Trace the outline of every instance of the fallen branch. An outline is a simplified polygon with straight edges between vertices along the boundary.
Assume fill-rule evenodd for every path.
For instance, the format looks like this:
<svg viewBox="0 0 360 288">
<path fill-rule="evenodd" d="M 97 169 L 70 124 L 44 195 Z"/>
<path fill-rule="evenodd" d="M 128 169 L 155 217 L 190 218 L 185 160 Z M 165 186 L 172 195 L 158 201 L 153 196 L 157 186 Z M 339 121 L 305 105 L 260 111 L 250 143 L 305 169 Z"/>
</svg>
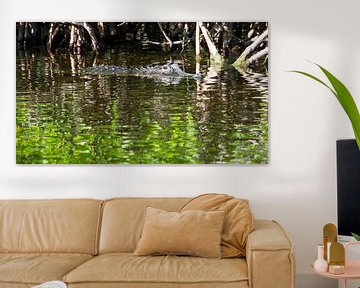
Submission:
<svg viewBox="0 0 360 288">
<path fill-rule="evenodd" d="M 253 43 L 246 48 L 238 58 L 232 65 L 235 66 L 248 66 L 247 60 L 246 59 L 250 54 L 252 52 L 267 38 L 268 34 L 268 30 L 265 30 Z"/>
<path fill-rule="evenodd" d="M 265 48 L 253 55 L 247 60 L 248 64 L 249 65 L 256 61 L 262 57 L 268 54 L 268 47 Z"/>
</svg>

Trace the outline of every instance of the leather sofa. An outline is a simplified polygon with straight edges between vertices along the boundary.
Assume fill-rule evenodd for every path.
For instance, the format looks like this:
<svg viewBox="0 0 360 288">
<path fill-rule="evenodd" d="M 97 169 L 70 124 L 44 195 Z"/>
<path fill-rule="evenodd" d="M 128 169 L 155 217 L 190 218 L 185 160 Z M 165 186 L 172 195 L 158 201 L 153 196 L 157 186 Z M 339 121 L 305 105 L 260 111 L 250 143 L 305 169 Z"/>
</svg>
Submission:
<svg viewBox="0 0 360 288">
<path fill-rule="evenodd" d="M 35 200 L 0 200 L 0 288 L 30 287 L 47 281 L 62 280 L 71 288 L 90 288 L 97 287 L 142 288 L 246 288 L 294 288 L 294 260 L 292 243 L 279 224 L 269 220 L 255 220 L 255 229 L 248 238 L 245 258 L 218 259 L 183 256 L 134 256 L 133 252 L 141 236 L 145 207 L 149 206 L 171 211 L 177 211 L 190 199 L 186 198 L 117 198 L 103 201 L 92 199 Z"/>
</svg>

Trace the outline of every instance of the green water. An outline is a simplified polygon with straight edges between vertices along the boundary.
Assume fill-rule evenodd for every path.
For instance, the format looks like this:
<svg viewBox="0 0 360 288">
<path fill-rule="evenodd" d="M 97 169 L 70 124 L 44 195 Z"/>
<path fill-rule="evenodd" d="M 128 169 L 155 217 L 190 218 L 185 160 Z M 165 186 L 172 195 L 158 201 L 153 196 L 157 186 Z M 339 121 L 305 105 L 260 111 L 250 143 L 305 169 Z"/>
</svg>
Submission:
<svg viewBox="0 0 360 288">
<path fill-rule="evenodd" d="M 45 50 L 17 51 L 16 67 L 16 161 L 20 164 L 34 163 L 41 164 L 49 163 L 70 164 L 113 164 L 117 163 L 150 164 L 216 163 L 263 164 L 268 162 L 268 77 L 261 73 L 240 73 L 229 65 L 215 68 L 208 59 L 202 59 L 199 65 L 200 72 L 205 76 L 200 80 L 188 79 L 174 80 L 118 75 L 87 75 L 82 68 L 91 66 L 95 63 L 128 66 L 160 64 L 170 61 L 184 65 L 186 72 L 195 73 L 195 59 L 189 51 L 183 56 L 129 46 L 122 46 L 106 50 L 105 54 L 96 58 L 89 54 L 85 57 L 63 54 L 49 55 Z"/>
</svg>

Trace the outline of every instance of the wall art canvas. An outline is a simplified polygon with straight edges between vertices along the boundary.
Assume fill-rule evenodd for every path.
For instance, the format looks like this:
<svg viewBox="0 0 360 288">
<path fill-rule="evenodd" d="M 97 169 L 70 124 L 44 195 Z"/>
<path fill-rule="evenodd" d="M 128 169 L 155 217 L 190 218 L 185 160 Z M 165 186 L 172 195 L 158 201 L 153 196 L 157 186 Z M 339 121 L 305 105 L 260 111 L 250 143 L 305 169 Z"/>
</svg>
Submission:
<svg viewBox="0 0 360 288">
<path fill-rule="evenodd" d="M 268 160 L 268 57 L 269 26 L 266 22 L 16 22 L 16 164 L 267 164 Z"/>
</svg>

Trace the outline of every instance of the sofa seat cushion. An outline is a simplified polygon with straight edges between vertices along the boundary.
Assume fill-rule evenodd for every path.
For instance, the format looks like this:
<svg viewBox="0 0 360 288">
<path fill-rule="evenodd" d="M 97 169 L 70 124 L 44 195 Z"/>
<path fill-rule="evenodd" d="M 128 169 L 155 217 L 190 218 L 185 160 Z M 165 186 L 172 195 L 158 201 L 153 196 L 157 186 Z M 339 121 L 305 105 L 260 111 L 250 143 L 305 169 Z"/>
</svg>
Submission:
<svg viewBox="0 0 360 288">
<path fill-rule="evenodd" d="M 80 283 L 99 283 L 103 282 L 114 283 L 118 282 L 129 283 L 143 283 L 145 288 L 147 283 L 190 283 L 226 283 L 243 282 L 247 285 L 248 275 L 247 266 L 244 259 L 210 259 L 197 257 L 181 256 L 135 256 L 130 253 L 111 253 L 98 256 L 78 267 L 64 277 L 64 281 L 71 284 Z"/>
<path fill-rule="evenodd" d="M 12 284 L 10 283 L 27 284 L 38 284 L 53 280 L 62 280 L 63 276 L 78 266 L 92 258 L 93 256 L 85 254 L 59 253 L 0 253 L 0 286 L 5 283 Z"/>
</svg>

